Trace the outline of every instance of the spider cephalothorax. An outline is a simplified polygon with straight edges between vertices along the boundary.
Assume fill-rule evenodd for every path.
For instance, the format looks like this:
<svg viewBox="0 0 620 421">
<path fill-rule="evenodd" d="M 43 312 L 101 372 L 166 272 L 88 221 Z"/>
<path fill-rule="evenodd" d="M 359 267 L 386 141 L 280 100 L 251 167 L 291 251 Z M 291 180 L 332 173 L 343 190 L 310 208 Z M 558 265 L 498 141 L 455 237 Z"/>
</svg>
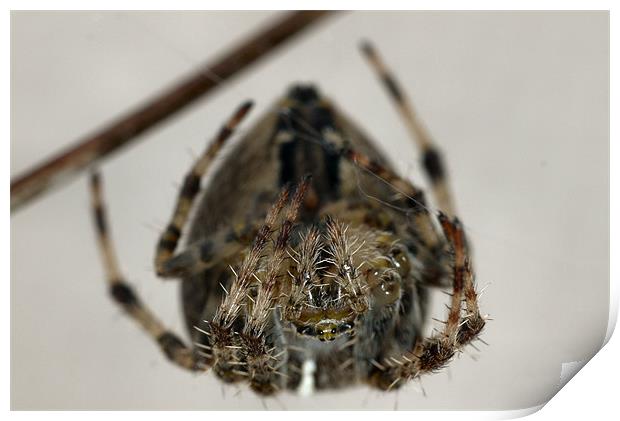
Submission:
<svg viewBox="0 0 620 421">
<path fill-rule="evenodd" d="M 362 382 L 375 387 L 388 390 L 446 365 L 453 356 L 478 337 L 487 319 L 480 314 L 465 234 L 453 207 L 440 154 L 416 118 L 412 108 L 374 51 L 367 45 L 362 49 L 380 75 L 422 151 L 422 160 L 437 207 L 443 211 L 433 215 L 422 190 L 396 173 L 368 138 L 312 86 L 296 85 L 231 151 L 202 195 L 191 224 L 188 217 L 200 190 L 200 180 L 227 139 L 252 106 L 248 101 L 237 110 L 186 176 L 172 219 L 157 245 L 155 266 L 158 276 L 180 279 L 185 318 L 194 346 L 188 347 L 174 334 L 168 331 L 141 302 L 119 272 L 107 232 L 98 176 L 93 178 L 93 194 L 98 233 L 113 298 L 154 337 L 167 357 L 182 367 L 196 371 L 210 369 L 225 382 L 247 381 L 253 390 L 265 396 L 283 389 L 298 390 L 338 388 Z M 429 287 L 451 288 L 448 316 L 439 331 L 425 338 Z M 186 248 L 178 253 L 179 238 L 186 231 Z"/>
</svg>

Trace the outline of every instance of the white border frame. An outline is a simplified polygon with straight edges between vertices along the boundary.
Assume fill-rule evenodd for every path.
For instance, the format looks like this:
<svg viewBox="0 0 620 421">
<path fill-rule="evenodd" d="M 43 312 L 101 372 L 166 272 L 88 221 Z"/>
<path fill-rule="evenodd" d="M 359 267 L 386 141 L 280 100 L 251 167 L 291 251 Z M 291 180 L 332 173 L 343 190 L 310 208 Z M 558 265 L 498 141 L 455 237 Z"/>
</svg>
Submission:
<svg viewBox="0 0 620 421">
<path fill-rule="evenodd" d="M 577 377 L 559 392 L 544 409 L 535 415 L 536 419 L 560 419 L 617 413 L 616 379 L 620 373 L 618 358 L 620 354 L 620 341 L 617 336 L 610 341 L 616 324 L 618 312 L 618 265 L 611 256 L 620 256 L 617 219 L 610 217 L 610 315 L 604 347 Z M 248 1 L 235 0 L 211 5 L 213 10 L 265 10 L 288 9 L 294 6 L 301 9 L 346 9 L 353 5 L 358 10 L 391 10 L 397 9 L 432 10 L 610 10 L 610 116 L 618 115 L 618 86 L 615 82 L 613 68 L 617 69 L 618 43 L 617 17 L 614 12 L 611 0 L 576 0 L 470 1 L 466 2 L 451 0 L 413 0 L 407 1 L 385 0 L 381 2 L 359 1 L 352 3 L 340 0 L 297 1 L 293 4 L 285 1 L 264 1 L 259 3 Z M 29 1 L 7 1 L 8 7 L 2 19 L 5 36 L 2 43 L 3 57 L 10 60 L 10 10 L 55 10 L 86 9 L 90 10 L 111 9 L 117 10 L 138 9 L 151 10 L 170 9 L 173 3 L 167 0 L 132 0 L 90 1 L 86 4 L 73 0 L 50 1 L 33 0 Z M 5 215 L 2 232 L 6 232 L 2 255 L 7 274 L 3 283 L 3 318 L 4 332 L 10 332 L 10 222 L 8 182 L 2 185 L 3 210 Z M 424 419 L 505 419 L 525 416 L 535 412 L 543 406 L 515 411 L 461 412 L 423 412 Z M 618 157 L 617 122 L 610 118 L 610 215 L 619 215 L 618 196 L 613 194 L 613 186 L 618 186 L 618 170 L 614 165 Z M 0 71 L 5 82 L 3 110 L 6 139 L 10 139 L 10 64 L 5 62 Z M 10 346 L 0 346 L 5 376 L 0 388 L 0 393 L 7 399 L 2 403 L 6 411 L 10 410 Z M 38 416 L 67 419 L 84 416 L 74 412 L 40 412 L 36 413 L 14 412 L 10 415 L 15 418 Z M 173 9 L 201 9 L 205 6 L 204 2 L 193 0 L 176 0 Z M 10 142 L 4 141 L 2 158 L 5 171 L 10 174 Z M 252 417 L 279 419 L 290 418 L 289 414 L 272 412 L 268 413 L 253 413 Z M 294 418 L 303 420 L 316 415 L 312 413 L 297 413 Z M 149 417 L 156 420 L 167 418 L 169 414 L 151 413 Z M 412 416 L 404 413 L 389 414 L 391 420 Z M 363 418 L 376 417 L 374 413 L 359 413 L 352 416 Z M 204 417 L 201 413 L 183 413 L 185 418 Z M 110 416 L 104 413 L 88 414 L 95 419 Z M 121 417 L 135 417 L 134 413 L 119 413 Z M 337 417 L 348 417 L 345 413 Z"/>
</svg>

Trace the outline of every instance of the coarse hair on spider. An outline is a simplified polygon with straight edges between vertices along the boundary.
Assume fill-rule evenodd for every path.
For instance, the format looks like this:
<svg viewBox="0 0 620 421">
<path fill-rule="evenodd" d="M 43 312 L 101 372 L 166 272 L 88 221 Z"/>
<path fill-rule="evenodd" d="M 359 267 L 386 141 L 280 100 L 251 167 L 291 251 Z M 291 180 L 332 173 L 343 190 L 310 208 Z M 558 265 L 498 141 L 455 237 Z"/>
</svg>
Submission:
<svg viewBox="0 0 620 421">
<path fill-rule="evenodd" d="M 105 215 L 100 175 L 95 172 L 90 180 L 98 239 L 112 298 L 155 340 L 165 355 L 174 363 L 193 372 L 211 370 L 226 383 L 247 382 L 257 394 L 270 395 L 285 389 L 303 392 L 339 388 L 361 383 L 387 391 L 445 367 L 456 354 L 479 337 L 489 317 L 481 315 L 468 244 L 462 224 L 454 215 L 454 206 L 441 156 L 398 84 L 370 44 L 364 43 L 361 49 L 384 84 L 422 153 L 422 162 L 439 212 L 433 215 L 420 188 L 398 175 L 365 134 L 311 85 L 295 85 L 239 142 L 215 173 L 209 186 L 201 189 L 201 180 L 252 106 L 248 101 L 236 110 L 186 175 L 171 219 L 156 247 L 155 268 L 159 277 L 180 279 L 184 314 L 193 345 L 189 346 L 157 319 L 121 275 L 112 244 Z M 423 335 L 428 316 L 428 296 L 430 288 L 451 288 L 447 317 L 441 329 L 427 337 Z M 178 252 L 180 237 L 185 236 L 185 247 Z"/>
</svg>

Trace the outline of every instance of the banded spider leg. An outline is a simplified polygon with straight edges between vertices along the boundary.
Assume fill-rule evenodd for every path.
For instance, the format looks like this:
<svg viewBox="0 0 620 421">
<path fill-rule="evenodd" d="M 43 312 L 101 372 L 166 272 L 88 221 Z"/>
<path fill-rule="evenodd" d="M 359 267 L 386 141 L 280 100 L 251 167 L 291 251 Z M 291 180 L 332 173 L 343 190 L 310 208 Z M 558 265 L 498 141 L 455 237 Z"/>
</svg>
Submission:
<svg viewBox="0 0 620 421">
<path fill-rule="evenodd" d="M 122 307 L 125 312 L 147 331 L 150 336 L 157 342 L 162 351 L 173 363 L 193 371 L 202 370 L 207 360 L 185 345 L 177 335 L 167 329 L 141 300 L 124 278 L 121 273 L 108 228 L 101 185 L 101 176 L 97 173 L 93 173 L 90 181 L 93 210 L 99 246 L 111 295 L 114 301 Z M 200 188 L 200 179 L 206 172 L 218 152 L 253 105 L 248 101 L 240 106 L 229 119 L 212 142 L 194 165 L 186 177 L 177 202 L 172 220 L 163 234 L 158 244 L 155 262 L 157 273 L 162 276 L 170 276 L 175 275 L 165 265 L 170 261 L 174 261 L 173 253 L 176 248 L 182 230 L 186 223 L 194 200 Z M 195 265 L 203 264 L 204 259 L 196 258 Z M 195 246 L 200 250 L 203 245 Z"/>
</svg>

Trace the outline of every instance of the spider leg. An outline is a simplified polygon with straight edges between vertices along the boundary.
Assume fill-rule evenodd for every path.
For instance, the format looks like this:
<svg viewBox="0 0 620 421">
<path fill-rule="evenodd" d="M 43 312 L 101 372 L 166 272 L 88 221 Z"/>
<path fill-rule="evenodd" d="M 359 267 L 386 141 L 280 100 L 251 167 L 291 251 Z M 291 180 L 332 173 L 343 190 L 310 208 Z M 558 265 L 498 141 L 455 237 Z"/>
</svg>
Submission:
<svg viewBox="0 0 620 421">
<path fill-rule="evenodd" d="M 235 234 L 234 231 L 228 228 L 218 230 L 212 236 L 189 245 L 181 252 L 174 255 L 162 263 L 160 276 L 178 278 L 191 276 L 206 270 L 219 263 L 242 251 L 245 245 Z"/>
<path fill-rule="evenodd" d="M 328 243 L 327 252 L 330 257 L 326 260 L 338 270 L 340 277 L 338 281 L 347 295 L 353 310 L 359 314 L 366 312 L 370 307 L 368 297 L 365 293 L 365 289 L 368 288 L 367 284 L 358 276 L 357 271 L 352 262 L 354 251 L 350 244 L 350 238 L 347 232 L 347 226 L 341 222 L 328 217 L 326 222 Z"/>
<path fill-rule="evenodd" d="M 101 187 L 101 181 L 98 173 L 93 173 L 90 182 L 93 209 L 99 246 L 103 261 L 110 293 L 114 301 L 150 335 L 158 344 L 161 350 L 170 361 L 184 368 L 194 371 L 204 371 L 205 362 L 183 343 L 181 339 L 174 333 L 166 329 L 149 308 L 145 306 L 137 295 L 121 274 L 108 229 Z"/>
<path fill-rule="evenodd" d="M 427 250 L 439 250 L 443 248 L 443 241 L 440 237 L 432 221 L 423 191 L 408 181 L 399 176 L 388 168 L 373 160 L 364 154 L 345 145 L 340 150 L 341 155 L 354 164 L 368 172 L 373 174 L 388 184 L 398 192 L 405 204 L 411 211 L 411 218 L 410 227 L 415 227 L 416 234 Z"/>
<path fill-rule="evenodd" d="M 161 235 L 156 249 L 155 264 L 156 273 L 161 277 L 172 276 L 166 269 L 165 264 L 167 260 L 171 259 L 177 247 L 182 231 L 188 220 L 188 216 L 195 198 L 200 190 L 200 181 L 212 163 L 214 158 L 253 105 L 251 100 L 242 104 L 229 119 L 206 149 L 202 155 L 194 164 L 190 171 L 185 177 L 171 220 L 166 229 Z"/>
<path fill-rule="evenodd" d="M 422 163 L 427 176 L 431 184 L 438 207 L 445 213 L 449 215 L 454 215 L 454 204 L 442 158 L 440 153 L 427 130 L 420 122 L 414 108 L 398 84 L 394 76 L 387 68 L 378 54 L 370 43 L 366 42 L 362 44 L 362 51 L 383 83 L 389 95 L 393 101 L 411 136 L 415 141 L 422 154 Z"/>
<path fill-rule="evenodd" d="M 401 385 L 406 381 L 415 379 L 425 374 L 437 371 L 445 367 L 455 354 L 478 337 L 485 325 L 485 318 L 480 313 L 478 303 L 478 296 L 475 290 L 470 260 L 467 251 L 465 235 L 462 227 L 457 218 L 451 220 L 445 215 L 440 213 L 438 218 L 443 231 L 452 249 L 453 257 L 452 295 L 447 318 L 443 329 L 429 338 L 418 341 L 411 352 L 403 355 L 399 358 L 389 358 L 382 362 L 383 369 L 374 370 L 369 379 L 370 384 L 381 389 L 388 390 Z M 465 297 L 464 316 L 463 312 L 463 297 Z"/>
<path fill-rule="evenodd" d="M 275 392 L 284 384 L 285 373 L 280 372 L 278 366 L 284 364 L 286 351 L 281 341 L 274 340 L 269 336 L 269 331 L 280 327 L 273 327 L 273 311 L 283 293 L 283 285 L 282 278 L 287 275 L 281 273 L 282 267 L 287 254 L 287 248 L 291 232 L 298 216 L 299 209 L 309 185 L 310 178 L 306 177 L 298 186 L 289 206 L 285 217 L 279 228 L 279 232 L 274 244 L 272 253 L 266 264 L 266 272 L 260 283 L 257 294 L 253 302 L 252 310 L 246 315 L 246 323 L 240 336 L 243 347 L 242 351 L 244 360 L 246 361 L 250 384 L 253 390 L 262 394 L 271 394 Z"/>
<path fill-rule="evenodd" d="M 215 371 L 224 381 L 233 382 L 241 380 L 248 377 L 247 364 L 244 352 L 244 345 L 241 340 L 239 331 L 242 327 L 243 320 L 242 316 L 246 316 L 248 302 L 253 300 L 251 296 L 252 289 L 256 281 L 255 277 L 260 265 L 264 259 L 263 255 L 266 247 L 274 232 L 277 219 L 289 197 L 289 188 L 285 187 L 267 213 L 264 223 L 260 228 L 240 267 L 235 273 L 232 285 L 217 309 L 212 321 L 208 322 L 205 333 L 209 336 L 209 342 L 211 346 L 212 364 Z"/>
<path fill-rule="evenodd" d="M 299 209 L 309 185 L 310 178 L 306 177 L 297 187 L 295 193 L 288 208 L 286 216 L 280 225 L 279 232 L 274 244 L 273 252 L 267 261 L 265 279 L 261 281 L 254 303 L 252 310 L 249 314 L 244 330 L 244 334 L 255 336 L 260 336 L 264 331 L 270 314 L 273 307 L 276 303 L 279 293 L 282 292 L 281 285 L 281 276 L 280 272 L 287 253 L 287 248 L 292 229 L 298 217 Z"/>
</svg>

